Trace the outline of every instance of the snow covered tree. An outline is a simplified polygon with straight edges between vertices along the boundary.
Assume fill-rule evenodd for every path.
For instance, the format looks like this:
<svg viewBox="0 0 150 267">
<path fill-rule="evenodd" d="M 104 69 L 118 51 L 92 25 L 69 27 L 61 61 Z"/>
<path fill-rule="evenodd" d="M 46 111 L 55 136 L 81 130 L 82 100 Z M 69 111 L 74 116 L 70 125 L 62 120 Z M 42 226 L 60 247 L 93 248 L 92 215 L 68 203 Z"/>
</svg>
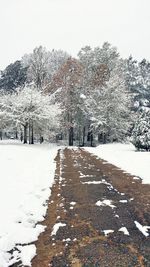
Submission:
<svg viewBox="0 0 150 267">
<path fill-rule="evenodd" d="M 21 63 L 22 62 L 18 60 L 13 63 L 7 66 L 4 71 L 1 72 L 0 83 L 0 89 L 1 89 L 5 90 L 9 92 L 14 90 L 18 87 L 20 87 L 24 86 L 25 83 L 27 78 L 27 67 L 23 67 Z"/>
<path fill-rule="evenodd" d="M 0 93 L 0 139 L 2 139 L 3 131 L 7 130 L 7 127 L 9 130 L 9 127 L 11 124 L 12 123 L 12 119 L 10 115 L 9 102 L 10 98 L 10 94 L 8 92 L 2 91 Z"/>
<path fill-rule="evenodd" d="M 134 96 L 133 101 L 132 109 L 136 111 L 139 111 L 146 107 L 150 107 L 150 63 L 144 59 L 140 62 L 138 62 L 131 57 L 133 56 L 131 56 L 125 61 L 126 63 L 126 69 L 125 73 L 126 77 L 126 85 L 130 91 L 133 95 Z"/>
<path fill-rule="evenodd" d="M 53 88 L 56 99 L 60 104 L 63 110 L 62 116 L 63 116 L 62 126 L 64 130 L 68 132 L 69 133 L 65 135 L 68 135 L 69 141 L 69 145 L 73 145 L 74 133 L 75 120 L 77 109 L 80 93 L 80 89 L 82 77 L 82 67 L 80 63 L 75 59 L 70 57 L 67 60 L 61 67 L 57 73 L 54 77 L 53 82 Z"/>
<path fill-rule="evenodd" d="M 88 140 L 93 139 L 93 134 L 98 128 L 96 125 L 100 124 L 104 126 L 104 122 L 106 123 L 106 98 L 110 98 L 109 97 L 109 89 L 112 82 L 115 83 L 112 80 L 115 72 L 120 61 L 120 57 L 118 52 L 116 48 L 112 46 L 107 42 L 105 42 L 102 47 L 97 47 L 91 50 L 91 47 L 87 46 L 81 49 L 78 55 L 80 61 L 83 66 L 83 73 L 82 92 L 86 97 L 86 101 L 87 108 L 89 115 L 89 117 L 87 125 L 91 125 L 88 135 Z M 121 67 L 121 71 L 123 71 L 122 69 Z M 123 62 L 122 65 L 123 67 Z M 117 79 L 118 81 L 118 76 Z M 105 97 L 105 102 L 104 100 Z M 107 93 L 107 97 L 106 96 Z M 108 104 L 108 100 L 107 103 Z"/>
<path fill-rule="evenodd" d="M 45 48 L 44 48 L 41 46 L 37 47 L 36 47 L 31 54 L 24 55 L 22 59 L 23 65 L 28 68 L 28 80 L 29 82 L 33 82 L 35 86 L 36 87 L 37 87 L 40 91 L 45 84 L 45 80 L 47 79 L 47 75 L 48 57 L 48 53 Z"/>
<path fill-rule="evenodd" d="M 99 140 L 106 142 L 117 140 L 118 141 L 122 140 L 128 134 L 128 130 L 131 126 L 133 120 L 130 113 L 146 108 L 150 106 L 150 64 L 146 59 L 139 62 L 135 61 L 132 57 L 126 60 L 121 59 L 119 54 L 116 48 L 106 42 L 100 47 L 91 48 L 89 45 L 81 49 L 78 55 L 78 59 L 72 58 L 65 52 L 61 50 L 56 50 L 48 51 L 42 46 L 36 47 L 31 54 L 25 55 L 22 60 L 9 65 L 4 72 L 1 72 L 0 85 L 4 85 L 4 90 L 10 88 L 11 91 L 18 88 L 14 93 L 1 95 L 0 106 L 0 125 L 1 129 L 8 127 L 12 129 L 18 128 L 23 129 L 25 141 L 27 143 L 27 136 L 32 144 L 34 140 L 34 135 L 48 135 L 50 129 L 55 130 L 55 122 L 51 128 L 52 117 L 56 118 L 54 113 L 59 114 L 58 104 L 63 111 L 61 114 L 61 128 L 59 131 L 63 132 L 63 136 L 69 139 L 69 145 L 73 145 L 74 140 L 78 140 L 80 145 L 84 145 L 86 134 L 88 140 L 92 142 L 94 134 L 98 136 Z M 134 99 L 132 106 L 131 101 L 132 94 Z"/>
<path fill-rule="evenodd" d="M 40 136 L 44 134 L 42 133 L 48 131 L 51 129 L 57 129 L 59 124 L 59 119 L 60 109 L 58 105 L 57 104 L 53 105 L 50 101 L 50 97 L 49 96 L 42 93 L 37 88 L 31 87 L 26 87 L 22 89 L 19 89 L 14 93 L 10 96 L 9 101 L 8 108 L 10 116 L 12 119 L 13 124 L 15 124 L 17 128 L 23 129 L 24 143 L 27 143 L 27 137 L 29 137 L 29 142 L 30 144 L 34 143 L 34 135 L 36 134 Z"/>
<path fill-rule="evenodd" d="M 124 74 L 122 69 L 123 67 L 122 60 L 118 60 L 116 65 L 110 74 L 109 80 L 104 83 L 100 83 L 100 85 L 94 87 L 90 94 L 87 98 L 87 106 L 89 111 L 91 124 L 93 132 L 97 133 L 102 136 L 103 142 L 109 141 L 109 142 L 122 140 L 127 134 L 130 123 L 130 98 L 129 94 L 125 85 Z"/>
<path fill-rule="evenodd" d="M 64 62 L 66 61 L 69 56 L 66 52 L 64 52 L 61 50 L 52 50 L 51 52 L 46 50 L 47 49 L 41 46 L 40 46 L 35 48 L 31 54 L 27 54 L 23 56 L 22 61 L 23 66 L 24 66 L 28 68 L 28 81 L 29 83 L 33 83 L 35 87 L 36 87 L 40 90 L 45 90 L 48 86 L 53 76 Z"/>
<path fill-rule="evenodd" d="M 70 56 L 68 53 L 62 50 L 55 50 L 53 49 L 52 51 L 48 52 L 48 72 L 49 80 L 50 82 L 54 74 L 56 74 L 59 69 L 66 61 Z"/>
<path fill-rule="evenodd" d="M 108 68 L 110 73 L 112 71 L 116 64 L 119 58 L 119 54 L 116 47 L 111 46 L 111 44 L 105 41 L 101 48 L 99 47 L 94 48 L 93 53 L 94 51 L 94 61 L 93 63 L 97 65 L 102 64 L 106 65 Z"/>
<path fill-rule="evenodd" d="M 150 107 L 150 63 L 145 59 L 143 59 L 139 64 L 140 73 L 140 77 L 139 81 L 140 85 L 141 101 L 143 100 L 143 103 L 140 104 L 144 106 Z"/>
<path fill-rule="evenodd" d="M 150 150 L 150 110 L 144 110 L 140 115 L 136 123 L 135 124 L 132 134 L 132 142 L 138 150 L 143 149 L 147 150 L 146 151 Z"/>
<path fill-rule="evenodd" d="M 97 47 L 92 50 L 91 47 L 87 46 L 81 49 L 79 53 L 78 54 L 79 59 L 84 68 L 84 87 L 86 87 L 86 90 L 89 89 L 93 88 L 94 83 L 97 82 L 102 84 L 104 81 L 109 79 L 110 72 L 112 71 L 116 64 L 119 58 L 119 53 L 118 53 L 116 48 L 111 46 L 109 43 L 105 42 L 102 47 Z"/>
</svg>

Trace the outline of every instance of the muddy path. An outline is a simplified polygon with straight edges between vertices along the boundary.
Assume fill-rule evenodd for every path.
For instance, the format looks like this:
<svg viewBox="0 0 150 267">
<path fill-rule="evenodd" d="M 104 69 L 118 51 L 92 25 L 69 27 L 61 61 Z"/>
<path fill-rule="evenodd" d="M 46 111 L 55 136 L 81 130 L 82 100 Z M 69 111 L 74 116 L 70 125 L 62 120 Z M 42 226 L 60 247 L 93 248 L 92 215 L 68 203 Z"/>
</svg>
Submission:
<svg viewBox="0 0 150 267">
<path fill-rule="evenodd" d="M 150 240 L 148 231 L 150 230 L 147 226 L 150 225 L 150 185 L 143 185 L 140 179 L 134 177 L 122 171 L 116 167 L 102 160 L 96 158 L 96 157 L 81 149 L 66 149 L 60 150 L 56 158 L 57 166 L 55 177 L 55 183 L 52 188 L 52 193 L 49 202 L 47 215 L 43 224 L 46 226 L 45 232 L 40 235 L 39 239 L 36 243 L 37 251 L 37 255 L 32 262 L 32 267 L 108 267 L 144 267 L 142 266 L 150 267 Z"/>
</svg>

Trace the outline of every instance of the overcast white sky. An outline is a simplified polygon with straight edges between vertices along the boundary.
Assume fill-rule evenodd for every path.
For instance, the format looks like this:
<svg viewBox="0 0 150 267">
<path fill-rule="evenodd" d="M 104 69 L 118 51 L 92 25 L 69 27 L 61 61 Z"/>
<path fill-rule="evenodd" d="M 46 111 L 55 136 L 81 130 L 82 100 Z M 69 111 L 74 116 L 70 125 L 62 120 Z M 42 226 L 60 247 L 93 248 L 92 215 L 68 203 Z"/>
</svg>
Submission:
<svg viewBox="0 0 150 267">
<path fill-rule="evenodd" d="M 31 52 L 35 46 L 44 45 L 49 50 L 54 49 L 61 49 L 66 50 L 74 56 L 76 55 L 80 48 L 86 45 L 97 46 L 101 46 L 105 40 L 118 47 L 121 56 L 126 57 L 131 54 L 139 60 L 145 57 L 150 61 L 150 0 L 0 0 L 0 69 L 4 68 L 10 63 L 21 58 L 23 54 Z"/>
</svg>

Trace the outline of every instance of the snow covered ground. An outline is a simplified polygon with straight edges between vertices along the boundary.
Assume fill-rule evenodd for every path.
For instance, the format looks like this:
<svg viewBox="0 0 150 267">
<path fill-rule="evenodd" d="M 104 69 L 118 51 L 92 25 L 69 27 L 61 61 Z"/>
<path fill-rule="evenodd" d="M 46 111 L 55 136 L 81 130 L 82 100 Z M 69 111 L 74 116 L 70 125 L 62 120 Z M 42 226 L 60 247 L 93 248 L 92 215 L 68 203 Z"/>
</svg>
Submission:
<svg viewBox="0 0 150 267">
<path fill-rule="evenodd" d="M 50 195 L 50 187 L 53 183 L 54 179 L 55 164 L 54 159 L 57 153 L 58 147 L 50 145 L 22 145 L 21 143 L 7 142 L 1 141 L 0 144 L 0 267 L 8 267 L 20 258 L 23 264 L 30 267 L 30 262 L 36 253 L 36 249 L 34 245 L 29 243 L 37 240 L 39 234 L 44 231 L 44 227 L 36 222 L 42 221 L 47 209 L 46 202 Z M 9 253 L 15 246 L 17 250 L 15 250 L 12 255 Z"/>
<path fill-rule="evenodd" d="M 99 145 L 98 147 L 94 148 L 86 148 L 86 150 L 111 163 L 116 166 L 133 175 L 141 177 L 143 179 L 143 183 L 150 183 L 150 171 L 149 173 L 150 165 L 150 152 L 142 152 L 136 151 L 135 147 L 131 144 L 121 144 L 117 143 L 115 144 L 111 144 Z"/>
</svg>

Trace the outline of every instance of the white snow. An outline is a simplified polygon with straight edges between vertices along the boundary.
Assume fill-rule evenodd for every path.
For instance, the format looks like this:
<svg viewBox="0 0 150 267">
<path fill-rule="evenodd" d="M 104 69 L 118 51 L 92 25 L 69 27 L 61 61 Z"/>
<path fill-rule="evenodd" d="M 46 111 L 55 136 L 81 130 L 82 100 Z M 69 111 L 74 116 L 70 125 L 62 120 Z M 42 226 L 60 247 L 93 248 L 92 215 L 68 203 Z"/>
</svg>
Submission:
<svg viewBox="0 0 150 267">
<path fill-rule="evenodd" d="M 103 231 L 106 237 L 109 233 L 113 233 L 115 231 L 113 230 L 103 230 Z"/>
<path fill-rule="evenodd" d="M 96 205 L 99 206 L 108 206 L 112 208 L 112 209 L 116 207 L 116 206 L 113 205 L 111 200 L 106 200 L 100 201 L 100 200 L 96 202 Z"/>
<path fill-rule="evenodd" d="M 26 266 L 31 266 L 31 260 L 36 254 L 36 249 L 35 245 L 30 245 L 26 246 L 22 246 L 24 247 L 20 246 L 16 247 L 21 251 L 21 254 L 22 264 Z"/>
<path fill-rule="evenodd" d="M 127 144 L 113 143 L 115 144 L 111 144 L 99 145 L 98 147 L 94 148 L 86 148 L 86 150 L 92 153 L 114 165 L 131 174 L 142 178 L 143 179 L 143 183 L 150 183 L 149 165 L 150 163 L 150 152 L 144 152 L 136 151 L 135 147 L 131 144 Z"/>
<path fill-rule="evenodd" d="M 93 177 L 93 175 L 85 175 L 81 172 L 79 172 L 80 174 L 80 178 Z M 78 164 L 77 166 L 79 166 Z"/>
<path fill-rule="evenodd" d="M 76 205 L 76 202 L 72 201 L 71 203 L 70 201 L 71 208 L 70 206 L 70 210 L 73 210 L 75 205 Z"/>
<path fill-rule="evenodd" d="M 109 185 L 111 188 L 112 190 L 113 188 L 111 184 L 106 182 L 106 180 L 102 179 L 102 181 L 94 181 L 80 182 L 83 184 L 90 184 L 88 185 L 93 184 L 102 184 Z"/>
<path fill-rule="evenodd" d="M 66 225 L 67 224 L 63 223 L 59 222 L 61 223 L 56 223 L 53 227 L 53 229 L 51 235 L 51 236 L 56 235 L 58 230 L 59 230 L 60 227 L 65 227 Z"/>
<path fill-rule="evenodd" d="M 120 231 L 124 233 L 125 235 L 129 235 L 129 233 L 126 227 L 122 227 L 117 231 Z"/>
<path fill-rule="evenodd" d="M 76 202 L 72 201 L 71 203 L 70 201 L 70 205 L 74 206 L 75 204 L 76 206 Z"/>
<path fill-rule="evenodd" d="M 119 202 L 123 203 L 127 203 L 129 201 L 125 200 L 119 200 Z"/>
<path fill-rule="evenodd" d="M 36 253 L 36 249 L 34 245 L 28 245 L 36 240 L 41 232 L 44 231 L 44 227 L 36 222 L 43 221 L 47 208 L 47 201 L 51 193 L 50 188 L 53 184 L 55 167 L 54 157 L 56 156 L 58 148 L 56 146 L 44 145 L 23 145 L 18 142 L 13 143 L 12 142 L 0 141 L 0 160 L 1 164 L 0 171 L 0 178 L 1 182 L 0 193 L 0 212 L 1 216 L 0 231 L 0 267 L 7 267 L 14 262 L 19 256 L 26 266 L 30 266 L 30 262 Z M 10 259 L 12 255 L 8 252 L 18 245 L 20 245 L 18 249 L 20 251 L 14 251 L 12 259 Z"/>
<path fill-rule="evenodd" d="M 100 181 L 90 181 L 86 182 L 82 182 L 82 184 L 102 184 L 104 182 Z"/>
<path fill-rule="evenodd" d="M 80 98 L 82 99 L 86 99 L 86 96 L 84 94 L 80 94 Z"/>
<path fill-rule="evenodd" d="M 139 230 L 139 232 L 140 230 L 142 234 L 147 237 L 149 236 L 148 230 L 150 229 L 150 226 L 142 226 L 139 222 L 135 221 L 134 222 L 136 226 Z"/>
</svg>

